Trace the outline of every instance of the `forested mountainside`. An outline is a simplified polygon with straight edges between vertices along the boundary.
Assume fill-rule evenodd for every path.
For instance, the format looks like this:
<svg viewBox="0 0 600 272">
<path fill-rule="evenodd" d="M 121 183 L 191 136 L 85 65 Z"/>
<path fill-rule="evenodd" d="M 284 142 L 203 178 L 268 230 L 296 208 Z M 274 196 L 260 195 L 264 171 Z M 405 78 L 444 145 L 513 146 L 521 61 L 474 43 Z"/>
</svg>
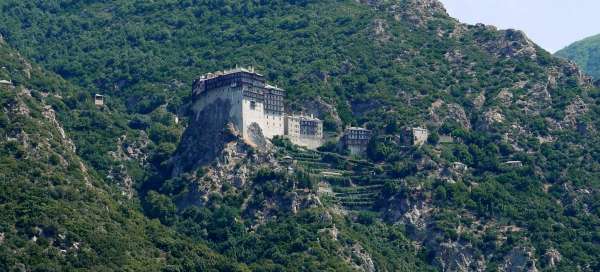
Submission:
<svg viewBox="0 0 600 272">
<path fill-rule="evenodd" d="M 579 65 L 585 72 L 591 76 L 596 80 L 600 80 L 600 35 L 596 35 L 574 43 L 562 49 L 555 53 L 556 56 L 562 57 L 571 60 Z"/>
<path fill-rule="evenodd" d="M 5 1 L 0 4 L 0 31 L 7 43 L 34 62 L 66 79 L 33 67 L 14 71 L 40 71 L 41 75 L 0 71 L 13 82 L 3 92 L 3 157 L 1 206 L 9 211 L 0 231 L 1 259 L 6 269 L 34 269 L 45 265 L 59 271 L 70 268 L 153 270 L 248 270 L 267 271 L 298 270 L 423 271 L 594 271 L 600 269 L 599 195 L 600 145 L 597 129 L 600 125 L 599 91 L 576 65 L 550 55 L 517 30 L 498 30 L 491 26 L 462 24 L 449 16 L 437 0 L 353 1 L 349 0 L 201 1 L 118 1 Z M 239 65 L 252 65 L 288 92 L 287 103 L 295 110 L 303 110 L 323 118 L 327 132 L 338 134 L 345 125 L 361 125 L 375 131 L 366 158 L 350 157 L 331 142 L 318 151 L 302 150 L 279 138 L 260 151 L 239 139 L 234 132 L 224 128 L 221 154 L 199 168 L 181 173 L 172 169 L 186 160 L 206 161 L 202 154 L 180 154 L 194 151 L 194 144 L 205 137 L 201 124 L 189 114 L 191 83 L 200 74 Z M 397 140 L 402 128 L 425 126 L 432 134 L 422 147 L 406 147 Z M 105 94 L 106 106 L 97 109 L 90 100 L 94 93 Z M 16 53 L 4 46 L 6 63 L 28 63 L 9 58 Z M 25 116 L 11 105 L 26 105 Z"/>
<path fill-rule="evenodd" d="M 121 115 L 96 109 L 88 94 L 54 74 L 32 64 L 0 39 L 0 108 L 0 207 L 0 271 L 59 271 L 84 269 L 103 270 L 154 270 L 175 265 L 192 270 L 234 267 L 236 263 L 215 253 L 201 243 L 195 243 L 142 214 L 136 201 L 128 201 L 127 196 L 110 185 L 109 179 L 93 169 L 77 154 L 86 152 L 85 145 L 98 137 L 110 137 L 114 131 L 127 132 Z"/>
</svg>

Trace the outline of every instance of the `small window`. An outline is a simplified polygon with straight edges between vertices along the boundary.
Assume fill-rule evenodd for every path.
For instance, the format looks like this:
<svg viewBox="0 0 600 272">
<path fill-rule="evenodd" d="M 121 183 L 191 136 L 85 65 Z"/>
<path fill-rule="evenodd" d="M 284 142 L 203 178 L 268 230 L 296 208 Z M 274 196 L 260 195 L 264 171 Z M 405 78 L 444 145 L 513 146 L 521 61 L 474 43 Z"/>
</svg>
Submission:
<svg viewBox="0 0 600 272">
<path fill-rule="evenodd" d="M 250 109 L 255 110 L 256 106 L 256 102 L 254 101 L 250 101 Z"/>
</svg>

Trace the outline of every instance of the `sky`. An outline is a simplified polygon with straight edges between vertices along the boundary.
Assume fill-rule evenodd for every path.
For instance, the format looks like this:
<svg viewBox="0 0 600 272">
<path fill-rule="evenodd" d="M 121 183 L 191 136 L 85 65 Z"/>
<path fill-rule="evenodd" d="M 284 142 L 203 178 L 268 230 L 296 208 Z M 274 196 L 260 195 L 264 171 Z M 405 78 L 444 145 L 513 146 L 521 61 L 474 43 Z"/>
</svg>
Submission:
<svg viewBox="0 0 600 272">
<path fill-rule="evenodd" d="M 600 0 L 440 0 L 445 5 L 448 12 L 451 16 L 458 19 L 462 22 L 471 24 L 480 23 L 496 26 L 501 29 L 513 28 L 523 30 L 529 38 L 545 49 L 553 53 L 574 42 L 593 35 L 600 34 Z"/>
</svg>

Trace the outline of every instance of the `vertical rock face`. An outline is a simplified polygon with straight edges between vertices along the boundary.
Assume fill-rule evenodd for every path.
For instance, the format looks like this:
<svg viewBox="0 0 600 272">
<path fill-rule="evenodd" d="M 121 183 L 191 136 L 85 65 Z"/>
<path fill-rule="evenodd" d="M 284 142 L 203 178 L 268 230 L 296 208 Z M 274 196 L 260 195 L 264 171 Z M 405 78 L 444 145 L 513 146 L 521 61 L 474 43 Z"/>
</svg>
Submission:
<svg viewBox="0 0 600 272">
<path fill-rule="evenodd" d="M 212 162 L 218 155 L 223 148 L 225 143 L 230 141 L 235 136 L 236 132 L 228 128 L 227 124 L 231 122 L 229 113 L 232 106 L 229 100 L 225 100 L 217 99 L 215 102 L 205 107 L 202 111 L 195 113 L 188 127 L 184 133 L 179 146 L 174 156 L 171 161 L 173 166 L 172 175 L 175 176 L 187 171 L 192 170 L 197 167 Z"/>
<path fill-rule="evenodd" d="M 248 128 L 247 132 L 248 132 L 249 143 L 258 149 L 263 151 L 267 149 L 268 143 L 263 134 L 261 127 L 256 123 L 252 123 Z"/>
</svg>

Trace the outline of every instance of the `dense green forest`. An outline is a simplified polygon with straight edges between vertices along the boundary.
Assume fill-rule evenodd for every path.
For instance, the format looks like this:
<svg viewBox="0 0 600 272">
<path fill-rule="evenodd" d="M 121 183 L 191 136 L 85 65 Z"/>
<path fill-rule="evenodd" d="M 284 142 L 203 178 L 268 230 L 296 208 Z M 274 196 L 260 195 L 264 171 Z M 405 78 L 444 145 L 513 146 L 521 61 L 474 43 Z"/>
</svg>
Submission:
<svg viewBox="0 0 600 272">
<path fill-rule="evenodd" d="M 0 78 L 11 80 L 10 86 L 2 86 L 0 202 L 2 209 L 0 235 L 0 270 L 47 270 L 280 271 L 436 271 L 489 271 L 534 268 L 544 271 L 591 271 L 600 270 L 600 209 L 599 202 L 600 178 L 600 91 L 574 67 L 531 43 L 522 32 L 461 24 L 448 16 L 436 0 L 355 1 L 343 0 L 208 1 L 204 0 L 134 1 L 6 1 L 0 2 L 0 32 L 3 37 Z M 223 178 L 208 179 L 221 167 L 216 162 L 180 175 L 171 175 L 176 153 L 194 120 L 189 114 L 191 83 L 199 74 L 237 66 L 255 66 L 269 81 L 287 89 L 287 104 L 294 110 L 310 109 L 308 102 L 319 100 L 334 110 L 318 113 L 332 134 L 348 125 L 360 125 L 375 131 L 365 158 L 350 157 L 332 142 L 316 151 L 301 150 L 282 139 L 274 140 L 271 165 L 254 158 L 261 152 L 241 145 L 246 152 L 234 170 L 249 169 L 248 180 L 241 185 Z M 423 126 L 431 133 L 425 146 L 407 147 L 396 140 L 404 128 Z M 288 156 L 296 161 L 293 172 L 277 166 Z M 105 107 L 95 107 L 91 97 L 96 93 L 105 94 Z M 317 175 L 322 170 L 339 173 L 341 177 Z M 311 205 L 295 205 L 301 198 Z M 48 117 L 51 109 L 57 122 Z"/>
<path fill-rule="evenodd" d="M 77 129 L 69 128 L 69 135 L 76 139 L 93 140 L 103 135 L 100 130 L 107 130 L 108 135 L 119 128 L 118 122 L 110 121 L 124 117 L 100 111 L 93 106 L 88 94 L 58 76 L 30 63 L 4 43 L 0 41 L 0 77 L 13 83 L 0 85 L 0 102 L 3 110 L 0 114 L 0 135 L 2 135 L 0 159 L 0 205 L 2 209 L 0 216 L 0 271 L 12 271 L 26 269 L 32 271 L 59 271 L 88 269 L 104 271 L 111 270 L 156 270 L 173 265 L 188 270 L 229 269 L 235 267 L 235 263 L 210 250 L 206 245 L 189 239 L 144 216 L 136 203 L 129 201 L 110 186 L 99 172 L 87 167 L 75 152 L 73 143 L 63 135 L 62 126 L 55 120 L 78 120 Z M 105 127 L 99 127 L 97 122 L 85 121 L 91 117 L 105 122 Z"/>
<path fill-rule="evenodd" d="M 555 53 L 555 55 L 564 58 L 571 60 L 578 64 L 586 73 L 593 77 L 597 80 L 600 79 L 600 35 L 596 35 L 582 40 L 574 43 L 562 49 Z"/>
</svg>

